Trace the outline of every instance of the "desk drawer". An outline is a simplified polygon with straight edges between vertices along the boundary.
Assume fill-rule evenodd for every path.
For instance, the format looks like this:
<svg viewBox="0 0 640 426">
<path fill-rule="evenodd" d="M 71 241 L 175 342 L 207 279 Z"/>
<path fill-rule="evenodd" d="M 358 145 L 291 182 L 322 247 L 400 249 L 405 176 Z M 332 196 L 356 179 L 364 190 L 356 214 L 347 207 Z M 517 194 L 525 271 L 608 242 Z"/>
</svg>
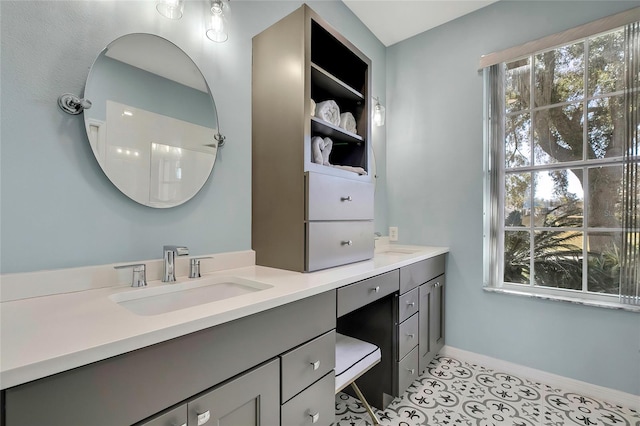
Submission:
<svg viewBox="0 0 640 426">
<path fill-rule="evenodd" d="M 418 332 L 419 322 L 419 315 L 414 315 L 399 325 L 398 339 L 399 343 L 398 348 L 398 360 L 403 359 L 418 343 L 419 336 Z"/>
<path fill-rule="evenodd" d="M 357 181 L 333 176 L 309 172 L 307 178 L 307 207 L 306 218 L 311 221 L 338 220 L 374 220 L 374 187 L 372 183 Z"/>
<path fill-rule="evenodd" d="M 313 271 L 373 258 L 374 248 L 374 228 L 373 221 L 345 221 L 343 222 L 311 222 L 307 224 L 307 271 Z"/>
<path fill-rule="evenodd" d="M 335 329 L 325 334 L 280 356 L 281 358 L 281 376 L 282 402 L 286 401 L 334 369 L 335 365 L 335 348 L 336 336 Z"/>
<path fill-rule="evenodd" d="M 416 288 L 404 294 L 399 297 L 398 315 L 399 317 L 398 322 L 400 323 L 404 321 L 413 315 L 418 312 L 419 302 L 419 290 L 420 289 Z"/>
<path fill-rule="evenodd" d="M 445 272 L 445 254 L 431 258 L 400 268 L 400 293 L 402 294 L 428 281 Z"/>
<path fill-rule="evenodd" d="M 317 426 L 321 425 L 328 426 L 335 421 L 335 373 L 332 371 L 320 380 L 290 400 L 281 407 L 281 422 L 282 426 Z"/>
<path fill-rule="evenodd" d="M 398 369 L 398 392 L 396 396 L 402 395 L 404 392 L 419 375 L 418 369 L 419 355 L 418 348 L 414 348 L 410 353 L 405 356 L 402 360 L 397 363 Z"/>
<path fill-rule="evenodd" d="M 339 317 L 355 310 L 396 291 L 399 289 L 399 270 L 395 270 L 361 281 L 337 289 L 337 316 Z"/>
</svg>

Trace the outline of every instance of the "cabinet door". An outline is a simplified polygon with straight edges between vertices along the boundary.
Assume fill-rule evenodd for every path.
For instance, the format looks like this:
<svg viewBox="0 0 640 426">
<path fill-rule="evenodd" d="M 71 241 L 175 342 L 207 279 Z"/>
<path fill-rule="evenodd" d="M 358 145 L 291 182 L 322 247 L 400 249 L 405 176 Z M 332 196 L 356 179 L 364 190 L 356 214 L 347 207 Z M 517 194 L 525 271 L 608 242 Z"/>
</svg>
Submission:
<svg viewBox="0 0 640 426">
<path fill-rule="evenodd" d="M 444 293 L 445 275 L 443 274 L 420 286 L 419 291 L 419 356 L 419 369 L 421 373 L 427 366 L 444 344 Z"/>
<path fill-rule="evenodd" d="M 433 280 L 435 281 L 432 285 L 432 291 L 430 315 L 430 348 L 434 351 L 434 355 L 443 347 L 445 338 L 444 321 L 444 305 L 445 283 L 445 274 Z"/>
<path fill-rule="evenodd" d="M 144 421 L 137 426 L 187 426 L 187 405 L 185 404 L 176 408 L 152 418 L 152 419 Z"/>
<path fill-rule="evenodd" d="M 280 425 L 279 378 L 279 360 L 277 359 L 240 376 L 210 391 L 188 403 L 188 426 L 194 426 L 237 426 Z"/>
</svg>

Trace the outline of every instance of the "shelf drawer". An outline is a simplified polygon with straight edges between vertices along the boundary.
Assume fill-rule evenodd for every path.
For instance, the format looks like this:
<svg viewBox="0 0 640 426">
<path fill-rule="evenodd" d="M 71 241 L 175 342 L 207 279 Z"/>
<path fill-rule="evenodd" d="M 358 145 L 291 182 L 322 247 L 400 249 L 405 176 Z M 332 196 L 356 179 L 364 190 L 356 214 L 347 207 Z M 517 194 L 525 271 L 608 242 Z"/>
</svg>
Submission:
<svg viewBox="0 0 640 426">
<path fill-rule="evenodd" d="M 287 401 L 295 395 L 335 368 L 335 348 L 336 336 L 335 329 L 325 334 L 280 356 L 281 358 L 281 377 L 282 401 Z"/>
<path fill-rule="evenodd" d="M 419 359 L 419 352 L 417 348 L 414 348 L 410 353 L 405 356 L 402 360 L 397 363 L 398 369 L 398 392 L 396 396 L 402 395 L 411 384 L 419 375 L 418 367 Z"/>
<path fill-rule="evenodd" d="M 402 294 L 444 273 L 445 271 L 445 254 L 437 256 L 400 268 L 400 293 Z"/>
<path fill-rule="evenodd" d="M 373 183 L 364 182 L 333 176 L 309 172 L 307 176 L 307 204 L 306 219 L 310 221 L 345 220 L 374 220 L 374 187 Z"/>
<path fill-rule="evenodd" d="M 339 317 L 344 315 L 392 293 L 398 291 L 399 285 L 399 274 L 397 269 L 389 272 L 342 287 L 337 289 L 337 316 Z"/>
<path fill-rule="evenodd" d="M 414 315 L 399 325 L 398 340 L 399 340 L 398 351 L 398 360 L 403 359 L 411 350 L 415 348 L 418 343 L 419 336 L 418 332 L 419 324 L 419 315 Z"/>
<path fill-rule="evenodd" d="M 307 224 L 307 271 L 313 271 L 373 258 L 374 248 L 374 233 L 373 221 L 346 221 L 344 222 L 312 222 Z"/>
<path fill-rule="evenodd" d="M 317 382 L 309 387 L 286 403 L 281 408 L 281 422 L 282 426 L 328 426 L 335 421 L 335 373 L 332 371 Z"/>
<path fill-rule="evenodd" d="M 398 316 L 399 316 L 398 321 L 400 323 L 404 321 L 413 315 L 418 312 L 419 302 L 419 289 L 415 287 L 415 289 L 403 294 L 399 297 Z"/>
</svg>

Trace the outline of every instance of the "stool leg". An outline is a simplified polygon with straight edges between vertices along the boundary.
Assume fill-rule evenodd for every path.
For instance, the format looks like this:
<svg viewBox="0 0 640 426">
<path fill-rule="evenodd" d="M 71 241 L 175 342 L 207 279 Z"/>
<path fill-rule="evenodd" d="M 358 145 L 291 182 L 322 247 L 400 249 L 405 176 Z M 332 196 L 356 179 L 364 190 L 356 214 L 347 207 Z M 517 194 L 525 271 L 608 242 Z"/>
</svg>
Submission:
<svg viewBox="0 0 640 426">
<path fill-rule="evenodd" d="M 354 380 L 351 384 L 351 385 L 358 397 L 363 404 L 368 413 L 372 419 L 374 426 L 379 426 L 379 420 L 366 400 L 364 396 L 361 392 L 359 388 L 356 384 Z"/>
</svg>

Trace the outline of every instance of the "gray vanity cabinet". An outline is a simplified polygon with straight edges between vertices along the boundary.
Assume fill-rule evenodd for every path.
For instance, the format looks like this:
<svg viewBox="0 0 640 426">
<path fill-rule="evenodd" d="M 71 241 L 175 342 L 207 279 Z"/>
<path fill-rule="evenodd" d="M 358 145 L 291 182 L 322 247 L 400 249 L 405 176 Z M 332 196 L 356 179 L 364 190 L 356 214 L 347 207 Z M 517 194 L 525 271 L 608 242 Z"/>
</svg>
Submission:
<svg viewBox="0 0 640 426">
<path fill-rule="evenodd" d="M 187 404 L 182 404 L 176 408 L 172 409 L 153 418 L 149 420 L 143 422 L 136 426 L 187 426 L 188 419 Z"/>
<path fill-rule="evenodd" d="M 418 297 L 418 330 L 417 353 L 415 357 L 417 364 L 408 368 L 404 366 L 399 368 L 398 376 L 406 375 L 407 372 L 416 371 L 416 378 L 428 365 L 431 360 L 444 345 L 444 279 L 446 255 L 443 254 L 432 258 L 426 259 L 404 267 L 400 268 L 400 291 L 401 295 L 400 312 L 407 307 L 402 300 L 403 294 L 407 297 L 411 296 L 412 302 L 414 297 Z M 403 389 L 398 389 L 401 394 Z"/>
<path fill-rule="evenodd" d="M 445 273 L 435 278 L 420 286 L 420 303 L 419 326 L 420 333 L 419 338 L 419 346 L 420 350 L 419 363 L 419 368 L 420 372 L 427 368 L 430 362 L 444 345 L 445 337 L 445 324 L 444 320 L 445 316 Z"/>
<path fill-rule="evenodd" d="M 252 38 L 252 247 L 256 253 L 256 264 L 303 272 L 323 269 L 368 259 L 374 255 L 374 187 L 370 170 L 370 75 L 371 62 L 368 58 L 307 6 L 303 6 Z M 351 112 L 357 122 L 356 134 L 312 115 L 312 100 L 317 103 L 334 100 L 342 113 Z M 312 141 L 313 137 L 330 138 L 333 144 L 327 165 L 313 162 Z M 368 173 L 360 174 L 334 166 L 347 166 L 359 168 Z"/>
<path fill-rule="evenodd" d="M 60 426 L 79 425 L 106 426 L 140 424 L 147 426 L 183 426 L 184 420 L 183 406 L 186 402 L 188 414 L 188 426 L 197 425 L 197 416 L 209 410 L 210 420 L 204 425 L 278 425 L 280 421 L 280 355 L 330 332 L 336 327 L 336 291 L 330 291 L 196 332 L 4 390 L 4 413 L 6 426 Z M 324 339 L 323 351 L 335 352 L 335 340 Z M 332 363 L 322 361 L 323 367 L 332 372 Z M 326 397 L 333 401 L 333 391 Z"/>
<path fill-rule="evenodd" d="M 210 425 L 215 426 L 247 426 L 280 425 L 279 374 L 279 360 L 275 359 L 218 387 L 196 398 L 188 403 L 188 426 Z"/>
<path fill-rule="evenodd" d="M 137 426 L 198 426 L 202 425 L 221 426 L 234 426 L 241 425 L 245 426 L 276 425 L 280 424 L 279 383 L 279 362 L 277 358 L 265 364 L 226 382 L 196 397 L 188 402 L 148 420 L 138 424 Z"/>
</svg>

